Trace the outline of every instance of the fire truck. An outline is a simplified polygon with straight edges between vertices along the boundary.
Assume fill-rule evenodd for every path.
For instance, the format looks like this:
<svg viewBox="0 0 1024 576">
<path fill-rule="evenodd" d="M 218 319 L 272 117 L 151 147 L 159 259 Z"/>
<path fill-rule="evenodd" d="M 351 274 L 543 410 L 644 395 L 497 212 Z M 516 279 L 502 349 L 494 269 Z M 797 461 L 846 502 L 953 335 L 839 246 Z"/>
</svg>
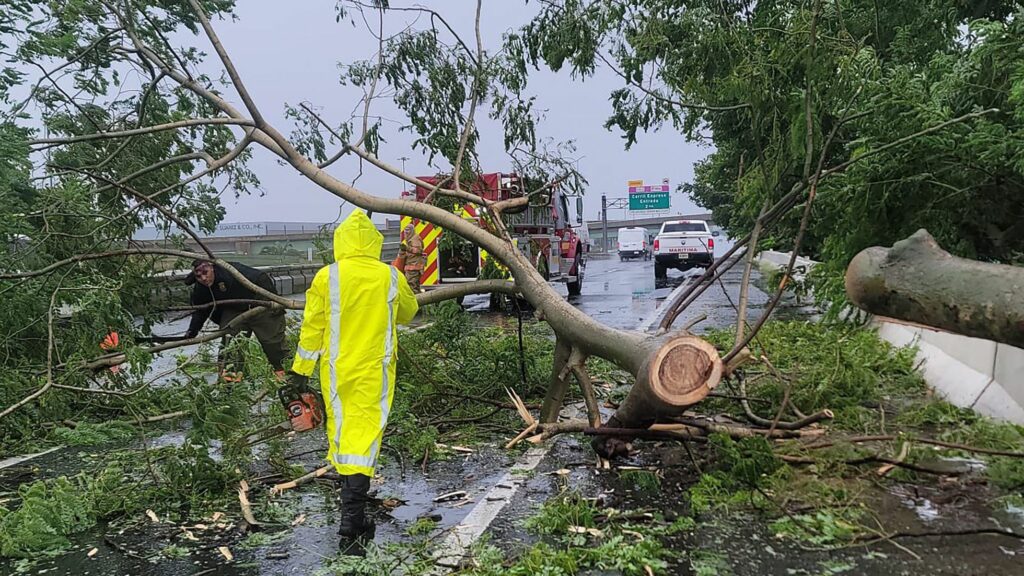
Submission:
<svg viewBox="0 0 1024 576">
<path fill-rule="evenodd" d="M 468 191 L 490 201 L 496 202 L 529 195 L 529 204 L 513 212 L 504 211 L 502 219 L 516 246 L 530 260 L 545 279 L 565 282 L 570 295 L 580 295 L 589 251 L 589 237 L 583 218 L 582 195 L 571 195 L 556 183 L 545 187 L 542 183 L 528 182 L 514 174 L 492 173 L 480 175 Z M 426 258 L 426 266 L 421 277 L 421 285 L 427 289 L 447 284 L 481 279 L 487 270 L 492 278 L 497 268 L 498 274 L 507 276 L 507 271 L 496 261 L 489 266 L 486 251 L 454 234 L 426 222 L 406 216 L 401 219 L 402 233 L 411 222 L 423 241 Z M 453 208 L 456 213 L 479 226 L 490 229 L 489 216 L 478 205 L 471 203 L 456 203 Z M 418 185 L 415 190 L 402 193 L 404 198 L 423 202 L 431 190 Z M 419 178 L 432 186 L 445 179 L 444 175 Z M 570 211 L 570 198 L 575 198 L 575 216 Z M 542 188 L 541 192 L 530 194 Z"/>
</svg>

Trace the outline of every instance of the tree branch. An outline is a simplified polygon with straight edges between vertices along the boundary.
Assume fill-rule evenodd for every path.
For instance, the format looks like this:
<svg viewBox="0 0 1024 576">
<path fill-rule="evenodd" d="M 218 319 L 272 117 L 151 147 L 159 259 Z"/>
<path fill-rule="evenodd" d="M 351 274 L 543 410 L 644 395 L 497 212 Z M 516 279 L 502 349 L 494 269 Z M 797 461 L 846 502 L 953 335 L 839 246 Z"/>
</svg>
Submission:
<svg viewBox="0 0 1024 576">
<path fill-rule="evenodd" d="M 262 128 L 266 123 L 254 101 L 245 86 L 237 70 L 211 24 L 208 17 L 197 0 L 188 0 L 192 8 L 227 72 L 235 89 L 244 103 L 246 109 L 251 116 L 256 127 Z"/>
<path fill-rule="evenodd" d="M 518 293 L 515 283 L 507 280 L 494 279 L 490 280 L 480 280 L 444 286 L 440 288 L 417 294 L 417 302 L 422 306 L 474 294 L 482 294 L 499 292 L 514 295 Z"/>
<path fill-rule="evenodd" d="M 149 205 L 158 211 L 166 218 L 175 224 L 182 230 L 191 237 L 209 258 L 215 258 L 214 254 L 206 245 L 198 234 L 194 231 L 190 225 L 170 210 L 150 198 L 141 192 L 119 181 L 115 181 L 100 174 L 93 173 L 72 167 L 65 167 L 64 169 L 85 175 L 94 179 L 106 182 L 108 186 L 116 187 L 135 197 L 141 202 Z"/>
<path fill-rule="evenodd" d="M 49 147 L 87 141 L 119 138 L 160 132 L 195 126 L 220 125 L 254 126 L 252 120 L 218 117 L 212 118 L 200 118 L 188 119 L 162 124 L 127 130 L 110 132 L 99 132 L 64 138 L 46 138 L 30 140 L 26 143 L 31 146 L 44 145 Z"/>
<path fill-rule="evenodd" d="M 455 190 L 461 190 L 460 174 L 462 166 L 462 162 L 474 124 L 474 118 L 479 98 L 480 85 L 483 73 L 483 51 L 480 24 L 482 5 L 482 0 L 477 0 L 475 24 L 475 31 L 477 46 L 477 70 L 471 88 L 470 107 L 466 122 L 461 135 L 453 169 L 453 177 Z"/>
<path fill-rule="evenodd" d="M 53 362 L 54 335 L 53 330 L 53 313 L 56 303 L 56 297 L 60 290 L 60 282 L 51 295 L 50 304 L 47 313 L 47 365 L 45 374 L 46 382 L 38 390 L 0 412 L 0 419 L 1 419 L 21 407 L 33 401 L 44 394 L 54 385 L 53 374 L 54 367 Z"/>
<path fill-rule="evenodd" d="M 870 150 L 836 166 L 824 171 L 820 176 L 823 178 L 835 173 L 843 171 L 852 165 L 867 158 L 898 147 L 919 138 L 938 131 L 950 126 L 961 123 L 990 114 L 1001 112 L 996 108 L 989 109 L 970 113 L 922 130 L 889 143 L 881 147 Z"/>
</svg>

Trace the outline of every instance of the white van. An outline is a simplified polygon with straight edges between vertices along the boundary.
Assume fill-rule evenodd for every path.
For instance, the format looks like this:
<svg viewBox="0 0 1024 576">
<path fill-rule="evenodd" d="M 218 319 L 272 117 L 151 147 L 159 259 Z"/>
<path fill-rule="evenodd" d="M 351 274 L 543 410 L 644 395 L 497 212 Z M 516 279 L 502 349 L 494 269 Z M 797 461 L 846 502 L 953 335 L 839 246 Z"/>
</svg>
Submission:
<svg viewBox="0 0 1024 576">
<path fill-rule="evenodd" d="M 649 242 L 649 234 L 646 228 L 638 227 L 632 227 L 619 229 L 618 234 L 618 252 L 621 261 L 627 260 L 631 258 L 641 258 L 648 261 L 651 257 L 651 250 Z"/>
</svg>

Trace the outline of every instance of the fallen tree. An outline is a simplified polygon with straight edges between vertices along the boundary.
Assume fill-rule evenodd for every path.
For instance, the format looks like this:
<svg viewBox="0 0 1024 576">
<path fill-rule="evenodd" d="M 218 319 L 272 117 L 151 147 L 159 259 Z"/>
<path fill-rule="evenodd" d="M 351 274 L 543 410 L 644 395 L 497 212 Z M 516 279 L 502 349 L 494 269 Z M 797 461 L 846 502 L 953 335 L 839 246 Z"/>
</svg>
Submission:
<svg viewBox="0 0 1024 576">
<path fill-rule="evenodd" d="M 873 247 L 860 252 L 850 263 L 846 272 L 845 285 L 848 297 L 856 306 L 875 315 L 1011 345 L 1024 348 L 1024 268 L 959 258 L 944 251 L 927 231 L 920 230 L 906 239 L 895 243 L 891 248 Z"/>
<path fill-rule="evenodd" d="M 369 87 L 363 118 L 362 138 L 348 139 L 305 104 L 302 119 L 310 130 L 326 129 L 342 148 L 330 160 L 311 153 L 308 139 L 284 136 L 262 113 L 212 25 L 205 4 L 190 0 L 184 13 L 173 16 L 182 22 L 193 22 L 207 38 L 241 104 L 239 108 L 209 82 L 191 72 L 185 60 L 169 46 L 153 42 L 162 35 L 156 24 L 132 8 L 97 2 L 95 18 L 116 31 L 103 37 L 107 43 L 89 48 L 152 74 L 150 89 L 189 94 L 204 112 L 199 117 L 177 122 L 137 126 L 128 130 L 93 125 L 67 136 L 55 135 L 26 142 L 36 152 L 105 141 L 125 143 L 113 156 L 125 151 L 132 138 L 177 133 L 180 129 L 241 131 L 240 149 L 261 146 L 322 190 L 372 213 L 404 215 L 431 223 L 474 243 L 506 266 L 513 282 L 489 280 L 443 289 L 420 298 L 425 303 L 477 292 L 518 292 L 533 306 L 538 317 L 550 324 L 557 339 L 550 389 L 542 411 L 544 421 L 555 421 L 571 380 L 575 379 L 587 399 L 595 398 L 584 361 L 591 355 L 605 358 L 631 372 L 638 382 L 615 420 L 620 426 L 643 427 L 654 415 L 673 416 L 704 398 L 722 376 L 722 363 L 714 347 L 684 332 L 652 336 L 610 328 L 584 314 L 562 298 L 516 245 L 502 223 L 502 212 L 521 210 L 526 200 L 496 203 L 472 192 L 465 181 L 476 177 L 463 165 L 476 129 L 473 120 L 474 108 L 483 100 L 486 66 L 497 61 L 484 53 L 477 24 L 477 50 L 458 50 L 452 61 L 437 62 L 438 66 L 467 66 L 459 70 L 479 88 L 469 94 L 470 113 L 458 131 L 457 115 L 444 129 L 458 133 L 458 147 L 443 150 L 451 159 L 455 173 L 433 186 L 386 163 L 376 156 L 367 122 L 375 84 Z M 487 226 L 478 226 L 436 203 L 387 198 L 367 193 L 331 174 L 327 168 L 337 159 L 349 155 L 415 185 L 433 190 L 431 197 L 475 203 L 490 215 Z M 153 208 L 159 217 L 181 229 L 199 245 L 202 253 L 177 252 L 177 257 L 213 257 L 187 220 L 154 199 L 165 190 L 139 190 L 137 180 L 167 164 L 163 161 L 120 178 L 104 175 L 95 167 L 60 166 L 62 172 L 138 202 L 132 209 Z M 74 255 L 28 271 L 5 274 L 5 279 L 17 281 L 61 273 L 77 264 L 107 258 L 130 258 L 145 251 L 132 249 Z M 371 75 L 383 79 L 387 73 L 383 62 L 386 38 L 381 38 L 380 58 Z M 94 368 L 108 366 L 125 358 L 114 354 L 86 365 Z M 601 424 L 596 402 L 588 402 L 590 422 Z M 267 295 L 277 306 L 296 307 L 288 299 Z M 193 342 L 169 343 L 149 350 L 153 352 Z M 549 181 L 563 181 L 565 176 L 549 176 Z M 460 116 L 462 102 L 455 102 L 455 110 Z M 383 19 L 384 9 L 373 10 Z"/>
<path fill-rule="evenodd" d="M 176 257 L 212 257 L 191 224 L 223 216 L 209 213 L 183 215 L 171 194 L 200 179 L 227 173 L 244 188 L 253 178 L 243 167 L 253 148 L 261 148 L 323 191 L 370 212 L 407 216 L 431 223 L 478 246 L 504 265 L 512 282 L 489 280 L 443 289 L 420 298 L 425 303 L 477 292 L 520 293 L 555 333 L 556 343 L 550 381 L 538 424 L 554 424 L 574 380 L 587 404 L 589 426 L 602 424 L 586 362 L 592 356 L 608 359 L 633 375 L 637 382 L 608 424 L 612 427 L 644 429 L 656 420 L 672 419 L 704 399 L 724 376 L 750 357 L 746 349 L 781 298 L 784 281 L 757 323 L 741 337 L 722 359 L 715 347 L 683 330 L 670 329 L 683 310 L 738 260 L 728 260 L 743 244 L 756 242 L 756 233 L 742 240 L 672 304 L 656 336 L 608 327 L 578 310 L 553 289 L 505 228 L 501 214 L 521 211 L 529 200 L 493 201 L 473 192 L 478 163 L 474 146 L 479 137 L 474 120 L 477 108 L 487 100 L 505 128 L 505 147 L 518 171 L 548 183 L 528 195 L 571 180 L 573 161 L 547 153 L 536 142 L 530 99 L 520 95 L 527 79 L 524 55 L 485 53 L 479 25 L 481 2 L 477 2 L 475 51 L 455 33 L 452 44 L 439 40 L 437 29 L 406 30 L 390 37 L 379 33 L 377 60 L 342 67 L 346 79 L 365 90 L 361 116 L 338 127 L 305 102 L 287 111 L 294 131 L 287 137 L 262 111 L 211 23 L 210 14 L 229 16 L 231 6 L 192 0 L 170 11 L 156 2 L 146 14 L 147 1 L 130 6 L 96 1 L 87 17 L 74 13 L 56 14 L 69 29 L 79 28 L 88 44 L 69 50 L 59 70 L 89 55 L 145 72 L 141 102 L 113 100 L 110 109 L 136 109 L 106 121 L 74 97 L 64 93 L 45 104 L 74 111 L 66 127 L 34 140 L 22 135 L 28 158 L 46 160 L 40 168 L 97 197 L 113 197 L 97 211 L 73 214 L 88 222 L 126 223 L 123 235 L 129 239 L 139 213 L 177 227 L 199 244 L 201 253 L 175 252 Z M 765 205 L 757 221 L 765 233 L 804 201 L 793 253 L 798 253 L 820 180 L 866 158 L 993 111 L 983 110 L 942 122 L 844 161 L 828 164 L 831 144 L 858 94 L 852 93 L 827 139 L 816 139 L 813 129 L 806 136 L 804 171 L 800 180 L 769 185 L 781 198 Z M 396 105 L 407 115 L 418 136 L 414 146 L 450 161 L 452 173 L 429 184 L 378 157 L 380 120 L 371 124 L 370 106 L 378 95 L 378 83 L 387 84 Z M 78 253 L 60 246 L 48 260 L 19 262 L 0 275 L 0 280 L 41 282 L 105 262 L 124 262 L 154 251 L 109 248 L 110 238 Z M 423 202 L 372 195 L 331 171 L 345 157 L 376 169 L 431 192 Z M 177 50 L 164 39 L 167 29 L 201 30 L 225 74 L 225 83 L 232 93 L 198 72 L 200 57 L 194 50 Z M 34 373 L 49 376 L 33 393 L 0 411 L 0 418 L 63 383 L 54 380 L 53 370 L 77 366 L 106 367 L 123 359 L 118 353 L 85 364 L 58 361 L 73 354 L 56 354 L 57 361 L 38 360 Z M 108 170 L 112 163 L 132 154 L 140 140 L 156 144 L 147 148 L 165 151 L 174 143 L 176 156 L 161 154 L 142 162 L 133 157 L 122 170 Z M 147 98 L 178 102 L 172 117 L 149 118 L 145 112 Z M 454 202 L 476 204 L 485 215 L 485 227 L 467 221 L 451 209 Z M 387 6 L 343 1 L 339 11 L 360 10 L 364 17 L 379 16 L 382 28 Z M 106 85 L 109 66 L 84 69 L 83 85 Z M 194 174 L 179 163 L 205 160 L 206 168 Z M 294 308 L 295 302 L 264 293 L 275 305 Z M 67 214 L 50 214 L 42 207 L 42 230 L 49 231 L 48 219 Z M 705 112 L 736 112 L 749 106 L 741 104 Z M 153 353 L 183 344 L 172 343 L 141 351 Z M 805 104 L 806 121 L 812 125 L 813 104 Z M 95 154 L 82 161 L 67 150 Z M 38 339 L 55 347 L 62 342 L 52 337 Z M 72 288 L 56 288 L 54 301 Z M 815 46 L 815 25 L 810 26 L 809 42 Z M 215 148 L 195 134 L 210 135 Z M 745 289 L 738 308 L 746 308 Z M 121 92 L 131 92 L 135 86 L 121 86 Z M 607 453 L 602 440 L 595 447 Z M 339 149 L 328 155 L 329 144 Z"/>
</svg>

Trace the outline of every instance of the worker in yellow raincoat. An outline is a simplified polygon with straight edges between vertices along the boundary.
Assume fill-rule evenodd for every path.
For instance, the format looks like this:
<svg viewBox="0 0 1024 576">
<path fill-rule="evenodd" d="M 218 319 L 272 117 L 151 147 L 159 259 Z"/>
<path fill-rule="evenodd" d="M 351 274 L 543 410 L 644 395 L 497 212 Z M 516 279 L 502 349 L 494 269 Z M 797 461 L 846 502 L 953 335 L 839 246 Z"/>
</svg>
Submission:
<svg viewBox="0 0 1024 576">
<path fill-rule="evenodd" d="M 320 362 L 320 386 L 324 401 L 329 449 L 328 459 L 341 476 L 342 516 L 339 529 L 342 553 L 364 556 L 365 546 L 374 537 L 374 523 L 366 515 L 367 492 L 373 475 L 394 393 L 397 350 L 397 325 L 408 323 L 418 311 L 418 303 L 406 280 L 397 269 L 381 261 L 382 235 L 363 211 L 357 209 L 334 231 L 334 263 L 319 270 L 306 294 L 304 317 L 292 370 L 293 385 L 306 386 L 319 358 Z"/>
</svg>

